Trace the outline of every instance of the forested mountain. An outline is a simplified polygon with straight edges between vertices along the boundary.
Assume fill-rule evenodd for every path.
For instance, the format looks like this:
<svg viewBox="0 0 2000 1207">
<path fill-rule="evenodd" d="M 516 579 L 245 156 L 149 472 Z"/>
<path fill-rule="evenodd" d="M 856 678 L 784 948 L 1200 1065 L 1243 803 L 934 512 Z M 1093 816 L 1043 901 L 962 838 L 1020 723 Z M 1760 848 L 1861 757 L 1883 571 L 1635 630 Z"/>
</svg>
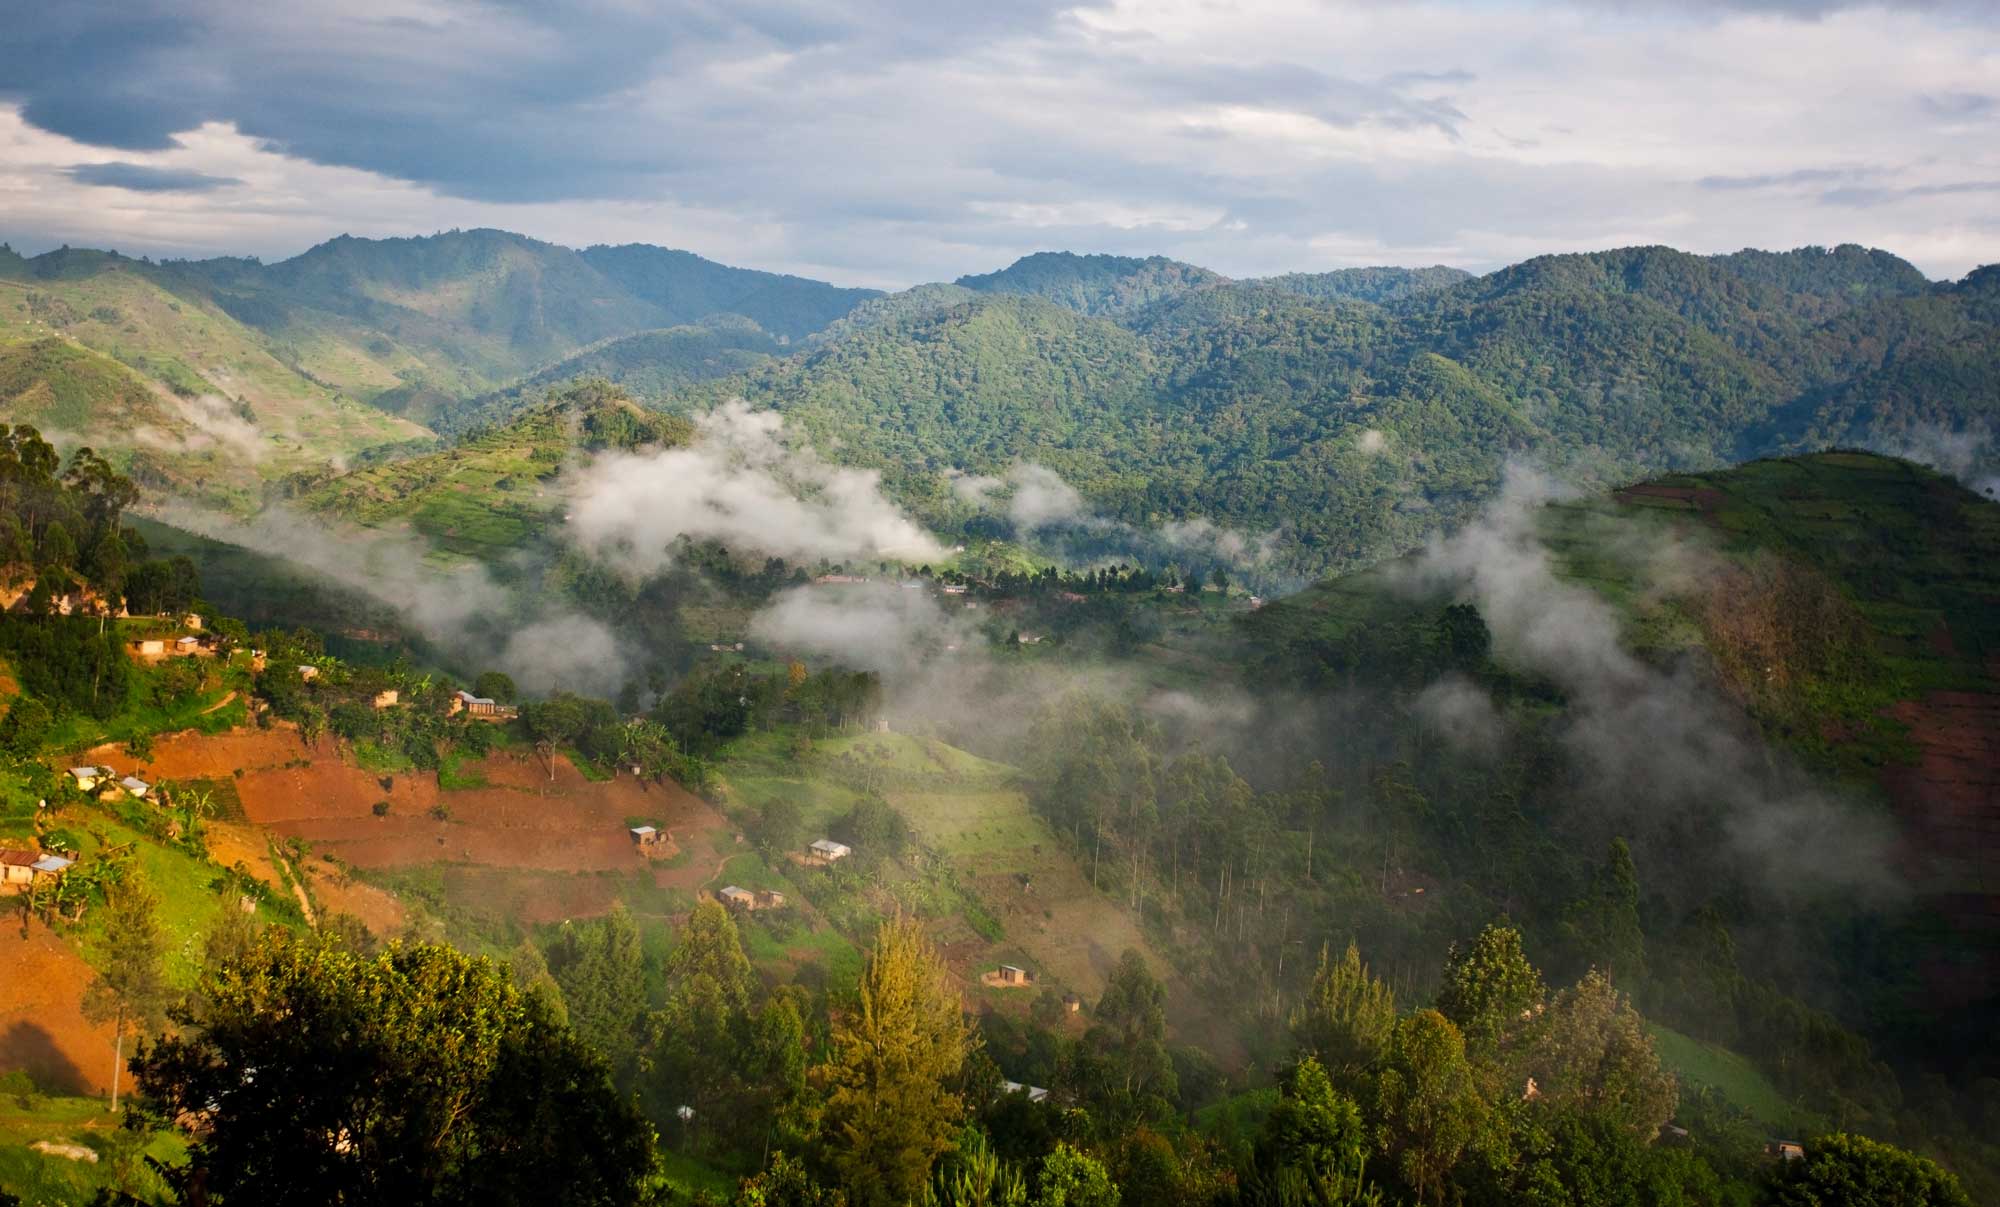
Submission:
<svg viewBox="0 0 2000 1207">
<path fill-rule="evenodd" d="M 1209 270 L 1154 255 L 1143 259 L 1108 255 L 1079 255 L 1067 252 L 1043 252 L 1024 257 L 1005 269 L 988 274 L 961 276 L 955 284 L 977 292 L 1015 294 L 1041 298 L 1086 315 L 1119 314 L 1193 289 L 1224 283 L 1227 279 Z"/>
<path fill-rule="evenodd" d="M 876 293 L 716 264 L 685 252 L 636 245 L 579 252 L 507 232 L 471 229 L 405 239 L 336 238 L 278 264 L 240 258 L 154 263 L 111 253 L 67 248 L 28 259 L 8 250 L 0 260 L 0 288 L 15 282 L 24 297 L 0 317 L 0 337 L 16 322 L 31 333 L 55 330 L 125 363 L 177 394 L 235 394 L 252 384 L 287 400 L 344 395 L 421 423 L 602 341 L 734 314 L 783 338 L 796 339 L 820 329 Z"/>
<path fill-rule="evenodd" d="M 736 393 L 778 409 L 843 458 L 879 468 L 937 523 L 961 521 L 944 486 L 950 470 L 994 473 L 1025 459 L 1053 467 L 1105 514 L 1140 525 L 1199 516 L 1254 532 L 1278 532 L 1280 554 L 1267 573 L 1304 577 L 1370 561 L 1455 521 L 1490 494 L 1506 461 L 1525 456 L 1579 483 L 1613 483 L 1666 469 L 1714 467 L 1750 456 L 1837 444 L 1901 444 L 1926 431 L 1982 433 L 2000 414 L 1993 271 L 1934 286 L 1894 256 L 1846 247 L 1700 258 L 1661 247 L 1539 258 L 1487 276 L 1398 293 L 1382 306 L 1282 278 L 1241 284 L 1199 279 L 1171 262 L 1064 256 L 1034 256 L 1001 273 L 960 282 L 1001 298 L 938 292 L 874 303 L 797 356 L 668 400 L 673 407 L 703 406 Z"/>
<path fill-rule="evenodd" d="M 800 277 L 728 267 L 687 252 L 640 244 L 597 245 L 580 252 L 582 260 L 635 296 L 659 308 L 667 320 L 661 326 L 690 324 L 712 315 L 727 314 L 746 317 L 774 335 L 795 341 L 828 325 L 880 292 L 872 289 L 842 288 Z"/>
<path fill-rule="evenodd" d="M 1448 287 L 1470 279 L 1473 274 L 1443 265 L 1424 268 L 1352 268 L 1319 273 L 1292 273 L 1244 282 L 1249 286 L 1263 285 L 1318 299 L 1345 299 L 1379 303 L 1387 303 L 1415 294 Z"/>
</svg>

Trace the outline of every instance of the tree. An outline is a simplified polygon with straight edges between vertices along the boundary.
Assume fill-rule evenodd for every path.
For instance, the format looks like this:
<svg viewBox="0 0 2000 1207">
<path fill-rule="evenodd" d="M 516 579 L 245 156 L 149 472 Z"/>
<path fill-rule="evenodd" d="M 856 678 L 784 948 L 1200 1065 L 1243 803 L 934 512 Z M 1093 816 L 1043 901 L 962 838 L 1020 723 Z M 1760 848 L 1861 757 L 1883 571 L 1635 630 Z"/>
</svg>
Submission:
<svg viewBox="0 0 2000 1207">
<path fill-rule="evenodd" d="M 752 974 L 733 919 L 721 904 L 712 900 L 698 903 L 668 960 L 669 994 L 663 1009 L 651 1020 L 649 1049 L 655 1072 L 655 1092 L 664 1108 L 693 1107 L 697 1121 L 712 1121 L 721 1133 L 741 1133 L 747 1121 L 742 1117 L 759 1087 L 758 1053 L 753 1052 L 749 1003 Z"/>
<path fill-rule="evenodd" d="M 94 1024 L 111 1023 L 114 1029 L 114 1060 L 110 1109 L 117 1111 L 125 1038 L 135 1024 L 143 1029 L 157 1020 L 167 1005 L 168 990 L 163 961 L 163 943 L 156 916 L 159 901 L 138 873 L 132 871 L 109 894 L 105 932 L 105 957 L 103 966 L 84 994 L 83 1007 L 86 1018 Z"/>
<path fill-rule="evenodd" d="M 1396 1010 L 1393 993 L 1386 984 L 1371 974 L 1361 960 L 1356 943 L 1350 942 L 1340 963 L 1331 962 L 1329 949 L 1322 945 L 1318 968 L 1303 1001 L 1291 1012 L 1290 1023 L 1293 1040 L 1336 1076 L 1344 1076 L 1372 1065 L 1381 1056 L 1395 1026 Z"/>
<path fill-rule="evenodd" d="M 1453 944 L 1436 1008 L 1458 1027 L 1471 1047 L 1482 1050 L 1495 1048 L 1506 1034 L 1519 1029 L 1542 1003 L 1546 992 L 1539 973 L 1525 958 L 1519 932 L 1510 926 L 1487 925 L 1470 945 Z"/>
<path fill-rule="evenodd" d="M 1165 989 L 1152 974 L 1142 955 L 1136 949 L 1128 949 L 1111 975 L 1093 1013 L 1095 1024 L 1088 1035 L 1096 1048 L 1111 1058 L 1118 1086 L 1130 1103 L 1150 1095 L 1169 1102 L 1177 1095 L 1177 1079 L 1172 1061 L 1166 1049 Z"/>
<path fill-rule="evenodd" d="M 982 1131 L 968 1125 L 953 1152 L 939 1167 L 932 1186 L 927 1189 L 923 1207 L 1024 1207 L 1027 1202 L 1026 1187 L 1019 1171 L 1004 1161 L 995 1153 Z"/>
<path fill-rule="evenodd" d="M 952 1129 L 965 1112 L 962 1098 L 950 1088 L 974 1042 L 943 966 L 915 921 L 899 917 L 883 922 L 859 986 L 857 1004 L 834 1021 L 832 1059 L 820 1072 L 829 1089 L 824 1128 L 832 1144 L 832 1159 L 859 1207 L 899 1204 L 920 1193 L 935 1159 L 950 1147 Z"/>
<path fill-rule="evenodd" d="M 502 703 L 514 703 L 517 697 L 517 688 L 511 677 L 503 672 L 492 670 L 488 670 L 480 674 L 474 681 L 473 694 Z"/>
<path fill-rule="evenodd" d="M 1567 909 L 1562 927 L 1572 949 L 1581 962 L 1635 984 L 1644 974 L 1644 938 L 1639 916 L 1639 884 L 1630 850 L 1623 838 L 1614 838 L 1609 846 L 1606 864 L 1596 873 L 1590 890 Z"/>
<path fill-rule="evenodd" d="M 780 1151 L 773 1154 L 764 1171 L 743 1180 L 732 1202 L 732 1207 L 847 1207 L 847 1198 L 841 1190 L 822 1186 L 812 1178 L 802 1162 Z"/>
<path fill-rule="evenodd" d="M 644 961 L 639 932 L 621 901 L 605 918 L 581 924 L 566 924 L 548 953 L 548 966 L 560 989 L 570 1025 L 582 1039 L 610 1058 L 614 1067 L 627 1069 L 635 1056 L 639 1024 L 644 1008 Z"/>
<path fill-rule="evenodd" d="M 1785 1162 L 1761 1201 L 1770 1207 L 1970 1207 L 1972 1201 L 1956 1176 L 1927 1158 L 1887 1144 L 1856 1135 L 1837 1133 L 1818 1137 L 1806 1145 L 1803 1158 Z"/>
<path fill-rule="evenodd" d="M 741 1010 L 747 1006 L 753 973 L 742 947 L 738 928 L 728 909 L 712 898 L 697 904 L 667 961 L 667 973 L 671 979 L 686 980 L 702 974 L 713 979 L 735 1008 Z"/>
<path fill-rule="evenodd" d="M 586 728 L 589 718 L 583 699 L 571 693 L 559 692 L 546 699 L 523 706 L 520 715 L 545 763 L 551 780 L 555 779 L 554 756 L 558 748 L 574 741 Z"/>
<path fill-rule="evenodd" d="M 1397 1024 L 1377 1087 L 1377 1113 L 1382 1121 L 1385 1146 L 1395 1157 L 1397 1170 L 1420 1200 L 1443 1203 L 1449 1173 L 1476 1134 L 1487 1110 L 1479 1096 L 1459 1031 L 1436 1010 L 1422 1010 L 1402 1020 Z"/>
<path fill-rule="evenodd" d="M 1282 1096 L 1261 1129 L 1241 1200 L 1248 1207 L 1322 1207 L 1379 1200 L 1379 1194 L 1365 1181 L 1365 1163 L 1373 1139 L 1356 1103 L 1338 1094 L 1324 1067 L 1310 1056 L 1293 1068 L 1282 1089 Z"/>
<path fill-rule="evenodd" d="M 1036 1180 L 1035 1194 L 1030 1201 L 1031 1207 L 1119 1207 L 1121 1198 L 1119 1188 L 1112 1182 L 1106 1169 L 1100 1162 L 1066 1142 L 1059 1142 L 1043 1161 Z"/>
<path fill-rule="evenodd" d="M 139 1053 L 132 1066 L 156 1120 L 189 1129 L 188 1161 L 175 1178 L 215 1202 L 273 1204 L 435 1203 L 621 1205 L 635 1201 L 652 1165 L 650 1128 L 612 1089 L 602 1058 L 511 984 L 503 966 L 431 944 L 394 945 L 375 958 L 273 926 L 243 956 L 224 959 L 195 999 L 171 1013 L 180 1030 Z"/>
<path fill-rule="evenodd" d="M 1649 1033 L 1637 1011 L 1604 975 L 1594 970 L 1572 988 L 1556 995 L 1533 1032 L 1526 1061 L 1544 1100 L 1552 1105 L 1575 1104 L 1615 1123 L 1647 1143 L 1673 1114 L 1679 1091 L 1674 1076 L 1662 1068 Z"/>
</svg>

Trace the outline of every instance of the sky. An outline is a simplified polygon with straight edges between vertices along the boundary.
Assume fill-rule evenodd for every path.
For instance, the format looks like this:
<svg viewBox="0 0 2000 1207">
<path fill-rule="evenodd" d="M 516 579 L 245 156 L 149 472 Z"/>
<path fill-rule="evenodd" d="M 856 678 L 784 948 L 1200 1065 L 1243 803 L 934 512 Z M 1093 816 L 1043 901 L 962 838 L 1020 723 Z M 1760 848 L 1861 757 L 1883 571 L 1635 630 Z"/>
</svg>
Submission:
<svg viewBox="0 0 2000 1207">
<path fill-rule="evenodd" d="M 323 0 L 309 7 L 247 0 L 16 0 L 0 35 L 0 238 L 29 254 L 67 243 L 157 256 L 292 255 L 333 235 L 393 236 L 490 225 L 573 246 L 637 241 L 684 248 L 724 262 L 885 289 L 991 270 L 1038 249 L 1170 255 L 1237 277 L 1375 264 L 1450 264 L 1479 271 L 1547 252 L 1659 243 L 1699 252 L 1857 242 L 1899 253 L 1936 278 L 2000 260 L 2000 0 L 1852 4 L 1839 0 L 1129 0 L 952 4 L 901 0 Z"/>
</svg>

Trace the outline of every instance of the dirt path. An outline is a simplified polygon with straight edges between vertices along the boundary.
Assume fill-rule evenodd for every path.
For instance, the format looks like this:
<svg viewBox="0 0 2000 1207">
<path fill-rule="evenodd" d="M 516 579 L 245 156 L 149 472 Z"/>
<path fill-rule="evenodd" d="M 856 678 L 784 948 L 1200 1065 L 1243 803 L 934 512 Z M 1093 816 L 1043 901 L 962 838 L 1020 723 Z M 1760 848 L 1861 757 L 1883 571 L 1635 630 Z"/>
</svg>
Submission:
<svg viewBox="0 0 2000 1207">
<path fill-rule="evenodd" d="M 203 710 L 201 715 L 206 715 L 214 713 L 227 706 L 238 698 L 238 692 L 232 689 L 217 702 Z"/>
</svg>

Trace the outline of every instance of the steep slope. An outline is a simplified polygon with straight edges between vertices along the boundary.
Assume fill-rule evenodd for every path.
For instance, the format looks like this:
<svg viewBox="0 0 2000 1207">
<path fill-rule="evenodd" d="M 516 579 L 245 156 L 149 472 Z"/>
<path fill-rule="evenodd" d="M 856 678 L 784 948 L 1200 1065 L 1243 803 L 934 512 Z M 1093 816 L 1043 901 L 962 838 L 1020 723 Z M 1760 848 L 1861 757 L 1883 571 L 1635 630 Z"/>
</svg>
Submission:
<svg viewBox="0 0 2000 1207">
<path fill-rule="evenodd" d="M 1663 942 L 1671 919 L 1706 907 L 1720 911 L 1738 940 L 1744 972 L 1783 978 L 1892 1050 L 1938 1057 L 1987 1028 L 2000 997 L 2000 895 L 1987 870 L 2000 851 L 2000 531 L 2000 506 L 1920 467 L 1870 454 L 1831 453 L 1648 481 L 1603 498 L 1538 506 L 1435 559 L 1401 562 L 1314 588 L 1248 618 L 1251 673 L 1298 685 L 1384 693 L 1386 721 L 1345 740 L 1385 750 L 1413 741 L 1426 753 L 1412 766 L 1420 789 L 1443 801 L 1468 774 L 1519 814 L 1474 826 L 1489 860 L 1484 871 L 1452 870 L 1520 902 L 1534 899 L 1533 877 L 1557 875 L 1551 852 L 1510 845 L 1521 815 L 1562 834 L 1572 852 L 1621 834 L 1661 898 L 1648 908 Z M 1470 601 L 1491 626 L 1491 651 L 1465 660 L 1440 607 Z M 1695 753 L 1732 770 L 1738 802 L 1721 805 L 1689 762 Z M 1797 894 L 1824 875 L 1853 895 L 1800 910 Z M 1587 768 L 1600 755 L 1616 768 L 1614 783 L 1597 784 Z M 1594 616 L 1608 618 L 1619 652 L 1599 648 Z M 1705 861 L 1702 879 L 1680 877 L 1688 860 Z M 1835 851 L 1871 862 L 1837 869 Z M 1829 833 L 1848 845 L 1813 849 Z M 1594 661 L 1619 668 L 1597 681 Z M 1457 712 L 1426 712 L 1448 697 Z"/>
</svg>

